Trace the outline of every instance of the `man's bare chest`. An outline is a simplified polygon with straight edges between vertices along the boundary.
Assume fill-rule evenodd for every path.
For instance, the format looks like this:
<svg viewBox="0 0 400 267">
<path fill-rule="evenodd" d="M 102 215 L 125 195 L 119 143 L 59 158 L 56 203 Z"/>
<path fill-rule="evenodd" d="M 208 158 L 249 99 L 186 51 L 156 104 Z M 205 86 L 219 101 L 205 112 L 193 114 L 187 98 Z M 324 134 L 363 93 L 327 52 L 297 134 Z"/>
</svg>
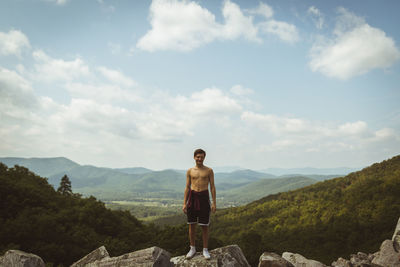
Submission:
<svg viewBox="0 0 400 267">
<path fill-rule="evenodd" d="M 190 173 L 190 177 L 191 177 L 193 183 L 199 182 L 201 183 L 210 181 L 209 180 L 209 172 L 206 170 L 200 170 L 192 169 Z"/>
</svg>

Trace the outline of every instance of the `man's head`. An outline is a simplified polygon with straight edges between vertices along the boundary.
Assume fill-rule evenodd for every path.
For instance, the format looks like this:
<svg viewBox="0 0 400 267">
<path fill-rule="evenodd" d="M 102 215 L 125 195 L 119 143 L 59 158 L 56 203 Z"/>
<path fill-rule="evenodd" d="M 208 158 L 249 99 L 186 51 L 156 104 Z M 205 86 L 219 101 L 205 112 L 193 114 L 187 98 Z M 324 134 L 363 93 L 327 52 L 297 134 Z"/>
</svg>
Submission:
<svg viewBox="0 0 400 267">
<path fill-rule="evenodd" d="M 206 152 L 204 150 L 200 149 L 196 149 L 194 152 L 194 158 L 196 162 L 197 167 L 198 166 L 202 166 L 203 164 L 204 159 L 206 155 Z"/>
</svg>

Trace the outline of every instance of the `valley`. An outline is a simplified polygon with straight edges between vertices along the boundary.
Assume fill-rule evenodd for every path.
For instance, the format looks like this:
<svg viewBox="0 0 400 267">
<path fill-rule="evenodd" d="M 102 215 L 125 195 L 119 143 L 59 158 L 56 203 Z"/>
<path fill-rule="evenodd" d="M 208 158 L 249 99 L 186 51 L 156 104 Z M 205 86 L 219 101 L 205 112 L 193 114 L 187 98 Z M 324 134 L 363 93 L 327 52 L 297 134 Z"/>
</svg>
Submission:
<svg viewBox="0 0 400 267">
<path fill-rule="evenodd" d="M 171 169 L 155 171 L 141 167 L 121 168 L 112 169 L 87 165 L 81 165 L 66 158 L 61 157 L 57 158 L 0 158 L 0 161 L 10 167 L 16 165 L 23 166 L 42 176 L 47 178 L 50 184 L 57 188 L 63 175 L 67 175 L 72 183 L 73 192 L 78 193 L 86 197 L 93 196 L 106 203 L 107 208 L 117 210 L 128 210 L 139 219 L 148 222 L 155 220 L 182 215 L 181 209 L 183 198 L 183 192 L 186 182 L 185 171 Z M 312 169 L 308 170 L 310 174 L 286 174 L 283 169 L 270 169 L 281 174 L 279 176 L 265 172 L 246 169 L 240 169 L 227 172 L 215 172 L 215 182 L 217 190 L 217 203 L 218 209 L 241 206 L 268 195 L 292 190 L 313 184 L 323 180 L 334 178 L 341 175 L 324 174 L 316 175 L 314 171 L 318 170 L 322 173 L 331 173 L 335 170 Z M 300 171 L 300 169 L 290 169 L 287 171 Z M 343 172 L 343 169 L 337 169 L 338 172 Z"/>
</svg>

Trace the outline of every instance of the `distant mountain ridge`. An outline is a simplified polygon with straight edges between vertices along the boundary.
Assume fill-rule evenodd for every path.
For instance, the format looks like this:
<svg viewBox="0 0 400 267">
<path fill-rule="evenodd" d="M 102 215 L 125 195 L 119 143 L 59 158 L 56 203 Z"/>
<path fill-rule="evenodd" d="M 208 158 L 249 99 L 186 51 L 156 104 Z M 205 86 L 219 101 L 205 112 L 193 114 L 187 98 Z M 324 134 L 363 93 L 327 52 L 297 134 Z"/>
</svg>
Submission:
<svg viewBox="0 0 400 267">
<path fill-rule="evenodd" d="M 308 167 L 304 168 L 269 168 L 261 170 L 263 172 L 270 173 L 277 176 L 290 175 L 337 175 L 335 176 L 342 175 L 346 175 L 352 172 L 358 171 L 362 168 L 350 168 L 346 167 L 330 168 L 317 168 Z"/>
<path fill-rule="evenodd" d="M 0 161 L 10 167 L 17 165 L 26 167 L 41 176 L 48 178 L 49 183 L 58 188 L 61 177 L 66 174 L 71 180 L 74 191 L 88 196 L 92 195 L 103 200 L 133 200 L 139 198 L 158 198 L 177 199 L 181 200 L 186 180 L 186 171 L 170 169 L 155 171 L 143 167 L 123 168 L 107 168 L 88 165 L 81 165 L 64 157 L 50 158 L 0 158 Z M 227 205 L 241 205 L 255 200 L 270 194 L 294 189 L 333 177 L 321 175 L 312 177 L 291 176 L 285 177 L 278 177 L 274 175 L 248 169 L 241 169 L 230 172 L 215 173 L 215 181 L 220 199 Z"/>
</svg>

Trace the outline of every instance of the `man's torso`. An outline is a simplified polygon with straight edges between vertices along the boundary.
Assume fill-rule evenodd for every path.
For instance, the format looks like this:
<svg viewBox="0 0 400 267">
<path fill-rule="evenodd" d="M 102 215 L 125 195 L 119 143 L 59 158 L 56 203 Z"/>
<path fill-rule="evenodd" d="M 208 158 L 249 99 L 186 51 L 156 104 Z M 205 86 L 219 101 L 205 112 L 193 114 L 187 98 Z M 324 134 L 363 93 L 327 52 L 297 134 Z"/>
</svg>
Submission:
<svg viewBox="0 0 400 267">
<path fill-rule="evenodd" d="M 190 179 L 191 187 L 192 190 L 199 192 L 203 191 L 208 190 L 208 186 L 210 179 L 210 173 L 211 169 L 205 166 L 198 168 L 197 166 L 190 169 L 189 170 Z"/>
</svg>

